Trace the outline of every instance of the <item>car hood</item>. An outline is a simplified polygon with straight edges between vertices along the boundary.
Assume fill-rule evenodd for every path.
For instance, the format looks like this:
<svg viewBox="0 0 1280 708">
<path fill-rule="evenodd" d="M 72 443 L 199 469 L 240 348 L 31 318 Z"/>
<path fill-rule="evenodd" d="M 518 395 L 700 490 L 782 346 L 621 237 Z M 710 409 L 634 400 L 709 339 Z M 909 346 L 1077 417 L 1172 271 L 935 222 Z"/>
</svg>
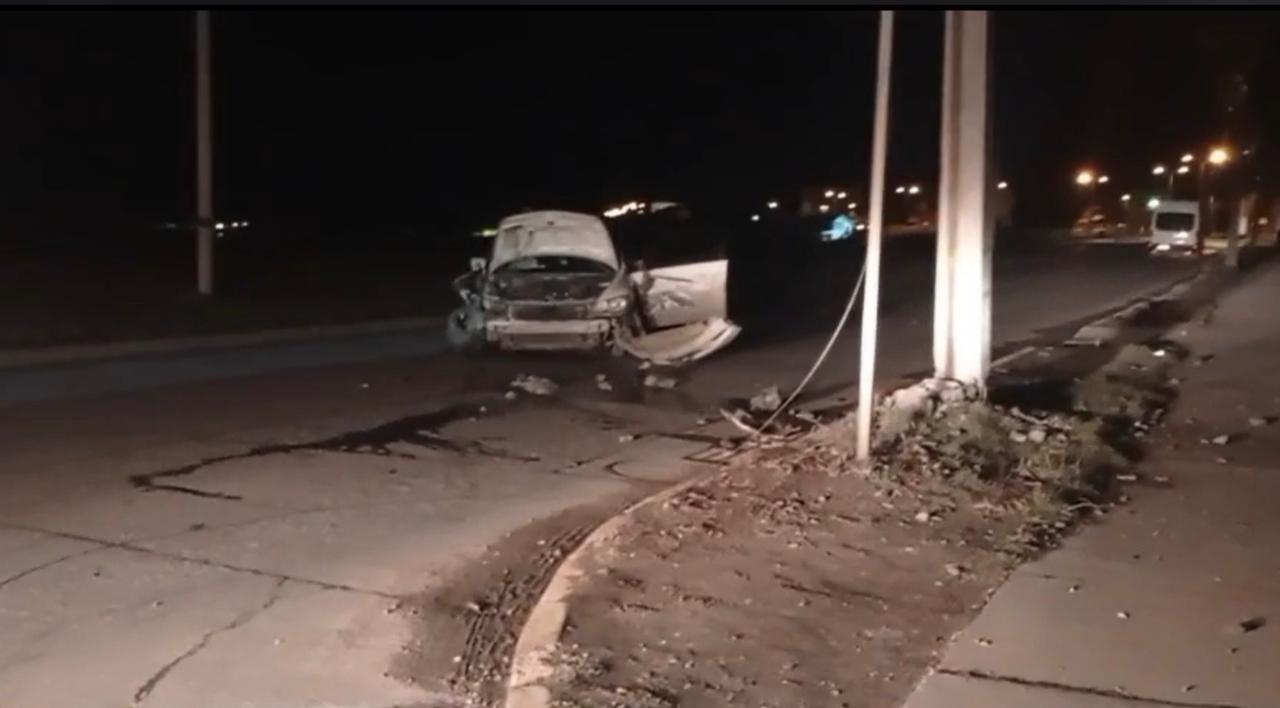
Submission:
<svg viewBox="0 0 1280 708">
<path fill-rule="evenodd" d="M 500 223 L 489 264 L 492 273 L 506 264 L 521 258 L 541 256 L 572 256 L 600 262 L 615 270 L 619 268 L 618 258 L 610 235 L 600 219 L 591 215 L 557 211 L 537 211 L 508 217 Z"/>
</svg>

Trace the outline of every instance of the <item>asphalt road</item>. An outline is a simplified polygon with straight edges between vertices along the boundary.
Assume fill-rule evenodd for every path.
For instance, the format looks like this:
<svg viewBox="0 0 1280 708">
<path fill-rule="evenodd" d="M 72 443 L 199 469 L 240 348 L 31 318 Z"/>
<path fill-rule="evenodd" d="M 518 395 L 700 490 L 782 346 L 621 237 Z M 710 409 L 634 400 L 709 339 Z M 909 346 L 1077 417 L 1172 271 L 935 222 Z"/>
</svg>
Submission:
<svg viewBox="0 0 1280 708">
<path fill-rule="evenodd" d="M 645 389 L 634 362 L 605 356 L 500 356 L 472 358 L 440 352 L 437 332 L 0 373 L 0 704 L 19 706 L 397 706 L 443 700 L 386 675 L 402 645 L 414 641 L 404 617 L 390 610 L 399 598 L 439 583 L 494 541 L 538 518 L 601 500 L 633 497 L 687 474 L 724 425 L 699 423 L 716 405 L 798 379 L 816 354 L 848 288 L 835 263 L 836 275 L 779 294 L 772 315 L 757 317 L 735 346 L 680 374 L 681 386 L 669 391 Z M 997 258 L 994 336 L 1005 349 L 1192 274 L 1193 263 L 1148 258 L 1139 250 L 1111 246 L 1008 253 Z M 908 248 L 887 261 L 880 381 L 885 384 L 928 369 L 932 265 Z M 828 367 L 812 385 L 816 398 L 837 401 L 856 381 L 856 335 L 843 336 Z M 505 397 L 506 385 L 517 373 L 541 374 L 561 384 L 553 398 Z M 606 374 L 613 390 L 598 390 L 596 374 Z"/>
</svg>

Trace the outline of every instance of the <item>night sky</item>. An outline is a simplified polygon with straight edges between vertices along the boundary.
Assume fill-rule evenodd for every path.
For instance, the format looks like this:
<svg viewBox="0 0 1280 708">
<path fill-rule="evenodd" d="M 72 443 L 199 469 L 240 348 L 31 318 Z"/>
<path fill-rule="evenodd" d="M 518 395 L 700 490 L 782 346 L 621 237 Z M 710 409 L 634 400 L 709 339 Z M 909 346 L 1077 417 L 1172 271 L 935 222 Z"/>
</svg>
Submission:
<svg viewBox="0 0 1280 708">
<path fill-rule="evenodd" d="M 221 11 L 214 14 L 218 216 L 256 219 L 263 235 L 300 231 L 456 236 L 517 208 L 553 206 L 588 209 L 634 197 L 679 199 L 712 213 L 744 212 L 768 196 L 789 196 L 805 185 L 866 182 L 875 48 L 875 13 L 837 11 L 317 10 Z M 1150 165 L 1228 135 L 1252 146 L 1258 164 L 1275 163 L 1265 126 L 1280 126 L 1276 87 L 1280 63 L 1272 14 L 1165 12 L 995 12 L 998 175 L 1015 185 L 1021 224 L 1060 222 L 1073 207 L 1072 172 L 1087 163 L 1109 172 L 1117 189 L 1151 191 Z M 193 164 L 192 16 L 191 12 L 50 10 L 6 13 L 0 25 L 0 129 L 0 242 L 100 236 L 182 218 L 190 211 Z M 942 13 L 899 13 L 889 179 L 933 182 L 936 171 Z M 1230 111 L 1229 77 L 1239 74 L 1250 86 L 1248 98 Z"/>
</svg>

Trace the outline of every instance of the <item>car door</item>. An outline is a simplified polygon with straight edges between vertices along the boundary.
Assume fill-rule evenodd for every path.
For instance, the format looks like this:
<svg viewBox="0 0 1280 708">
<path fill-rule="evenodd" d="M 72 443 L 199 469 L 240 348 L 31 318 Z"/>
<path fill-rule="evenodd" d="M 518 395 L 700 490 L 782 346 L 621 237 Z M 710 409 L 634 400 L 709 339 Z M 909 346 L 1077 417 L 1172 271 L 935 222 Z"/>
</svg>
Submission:
<svg viewBox="0 0 1280 708">
<path fill-rule="evenodd" d="M 639 335 L 627 333 L 620 336 L 619 343 L 623 349 L 634 356 L 661 364 L 674 365 L 698 360 L 726 346 L 736 338 L 741 329 L 727 319 L 727 286 L 728 262 L 725 258 L 635 271 L 629 275 L 637 296 L 637 304 L 645 331 Z"/>
</svg>

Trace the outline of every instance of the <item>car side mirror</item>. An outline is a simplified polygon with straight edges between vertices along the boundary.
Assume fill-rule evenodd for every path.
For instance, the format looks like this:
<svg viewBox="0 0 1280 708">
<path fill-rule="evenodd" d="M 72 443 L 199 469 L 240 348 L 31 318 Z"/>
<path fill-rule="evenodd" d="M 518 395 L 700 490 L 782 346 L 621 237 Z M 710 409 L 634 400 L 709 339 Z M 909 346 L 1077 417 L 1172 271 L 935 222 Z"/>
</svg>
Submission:
<svg viewBox="0 0 1280 708">
<path fill-rule="evenodd" d="M 484 270 L 486 265 L 486 259 L 481 257 L 475 257 L 470 259 L 470 269 L 474 272 L 479 272 Z"/>
</svg>

